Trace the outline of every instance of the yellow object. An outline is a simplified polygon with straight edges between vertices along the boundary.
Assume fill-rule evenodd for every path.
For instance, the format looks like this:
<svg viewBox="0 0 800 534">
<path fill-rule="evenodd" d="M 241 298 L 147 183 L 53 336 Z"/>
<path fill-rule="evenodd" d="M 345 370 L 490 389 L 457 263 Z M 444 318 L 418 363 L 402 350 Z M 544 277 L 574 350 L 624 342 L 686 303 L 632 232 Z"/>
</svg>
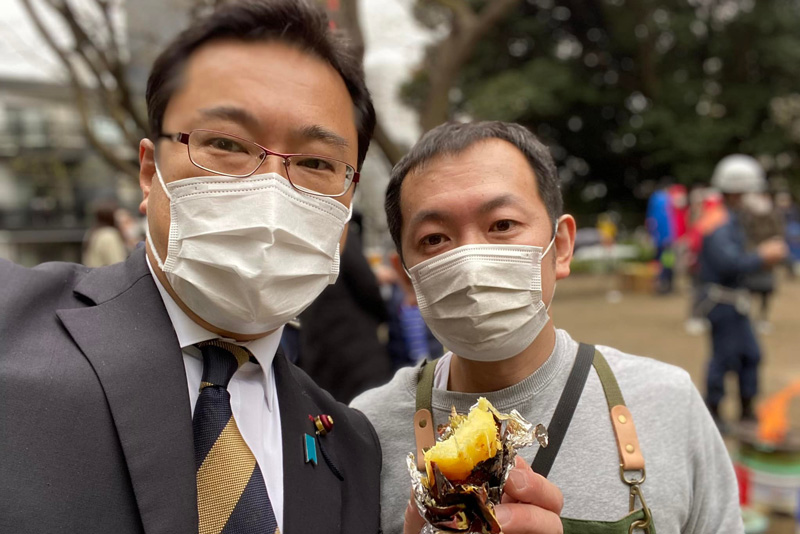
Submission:
<svg viewBox="0 0 800 534">
<path fill-rule="evenodd" d="M 424 454 L 428 480 L 433 480 L 433 475 L 431 463 L 435 462 L 442 474 L 451 481 L 461 481 L 467 478 L 477 464 L 490 458 L 494 457 L 501 445 L 499 440 L 498 431 L 494 416 L 490 410 L 490 403 L 481 396 L 476 407 L 471 410 L 466 418 L 455 429 L 452 435 L 447 439 L 438 443 Z"/>
</svg>

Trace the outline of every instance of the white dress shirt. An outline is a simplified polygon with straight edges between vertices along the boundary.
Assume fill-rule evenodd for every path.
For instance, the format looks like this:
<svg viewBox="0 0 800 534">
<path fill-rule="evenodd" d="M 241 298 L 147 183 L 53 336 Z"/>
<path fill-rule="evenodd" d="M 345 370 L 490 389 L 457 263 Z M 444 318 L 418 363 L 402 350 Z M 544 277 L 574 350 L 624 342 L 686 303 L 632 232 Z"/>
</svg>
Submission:
<svg viewBox="0 0 800 534">
<path fill-rule="evenodd" d="M 231 408 L 238 427 L 244 440 L 252 451 L 261 469 L 279 529 L 283 530 L 283 469 L 281 424 L 275 378 L 272 363 L 280 342 L 283 326 L 268 336 L 248 342 L 232 342 L 247 348 L 260 364 L 247 362 L 236 371 L 227 388 L 231 396 Z M 197 324 L 178 306 L 156 277 L 148 258 L 147 263 L 165 306 L 182 350 L 192 414 L 198 398 L 203 366 L 200 351 L 193 345 L 199 342 L 220 337 Z"/>
</svg>

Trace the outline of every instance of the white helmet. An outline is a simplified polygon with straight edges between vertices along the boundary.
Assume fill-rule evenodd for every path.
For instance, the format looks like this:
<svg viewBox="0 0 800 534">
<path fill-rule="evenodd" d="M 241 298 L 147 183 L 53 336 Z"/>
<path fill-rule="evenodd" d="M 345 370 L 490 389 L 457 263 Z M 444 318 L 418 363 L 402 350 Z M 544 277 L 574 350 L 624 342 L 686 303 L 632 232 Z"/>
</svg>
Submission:
<svg viewBox="0 0 800 534">
<path fill-rule="evenodd" d="M 753 157 L 740 154 L 725 156 L 717 165 L 712 176 L 711 185 L 723 193 L 758 193 L 766 190 L 766 181 L 764 168 Z"/>
</svg>

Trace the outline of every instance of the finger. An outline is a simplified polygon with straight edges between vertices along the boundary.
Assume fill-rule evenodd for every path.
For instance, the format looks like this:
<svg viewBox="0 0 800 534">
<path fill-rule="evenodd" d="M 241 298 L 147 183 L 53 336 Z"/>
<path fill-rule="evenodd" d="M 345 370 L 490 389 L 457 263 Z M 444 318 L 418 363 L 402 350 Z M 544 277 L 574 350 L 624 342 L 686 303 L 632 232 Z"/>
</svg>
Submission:
<svg viewBox="0 0 800 534">
<path fill-rule="evenodd" d="M 504 488 L 504 493 L 508 498 L 500 502 L 509 503 L 517 502 L 531 504 L 553 512 L 557 515 L 561 513 L 563 506 L 563 495 L 559 488 L 545 478 L 534 472 L 518 455 L 514 469 L 510 473 Z"/>
<path fill-rule="evenodd" d="M 501 503 L 504 504 L 518 503 L 519 501 L 516 499 L 512 497 L 507 493 L 504 492 L 501 497 Z"/>
<path fill-rule="evenodd" d="M 504 534 L 563 534 L 563 528 L 559 515 L 553 512 L 530 504 L 516 503 L 512 504 L 500 504 L 495 507 L 495 513 Z"/>
<path fill-rule="evenodd" d="M 416 505 L 410 500 L 405 512 L 403 534 L 419 534 L 425 523 L 424 519 L 420 515 Z"/>
</svg>

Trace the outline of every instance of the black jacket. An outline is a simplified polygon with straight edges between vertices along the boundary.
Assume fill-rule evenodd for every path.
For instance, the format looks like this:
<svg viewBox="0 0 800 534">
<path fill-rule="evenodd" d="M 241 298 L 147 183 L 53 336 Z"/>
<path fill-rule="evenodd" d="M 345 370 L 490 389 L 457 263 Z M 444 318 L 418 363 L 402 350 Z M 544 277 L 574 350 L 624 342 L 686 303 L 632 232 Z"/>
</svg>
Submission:
<svg viewBox="0 0 800 534">
<path fill-rule="evenodd" d="M 368 389 L 382 385 L 390 380 L 392 375 L 391 361 L 385 346 L 379 341 L 377 331 L 379 324 L 388 320 L 388 312 L 375 277 L 362 251 L 360 236 L 351 227 L 346 246 L 342 252 L 340 274 L 335 284 L 327 287 L 323 292 L 300 316 L 300 345 L 298 365 L 322 387 L 328 391 L 339 401 L 349 403 L 355 396 Z"/>
<path fill-rule="evenodd" d="M 196 534 L 198 527 L 192 419 L 181 350 L 167 313 L 145 261 L 143 246 L 125 263 L 97 269 L 63 263 L 50 263 L 29 270 L 0 259 L 0 532 L 42 534 L 60 532 L 111 534 Z M 362 414 L 338 403 L 278 353 L 274 361 L 283 442 L 284 534 L 329 533 L 375 533 L 379 531 L 380 448 L 374 430 Z M 323 438 L 326 452 L 344 479 L 340 480 L 319 453 L 319 465 L 305 464 L 304 433 L 313 433 L 308 414 L 329 413 L 336 423 L 332 432 Z"/>
</svg>

